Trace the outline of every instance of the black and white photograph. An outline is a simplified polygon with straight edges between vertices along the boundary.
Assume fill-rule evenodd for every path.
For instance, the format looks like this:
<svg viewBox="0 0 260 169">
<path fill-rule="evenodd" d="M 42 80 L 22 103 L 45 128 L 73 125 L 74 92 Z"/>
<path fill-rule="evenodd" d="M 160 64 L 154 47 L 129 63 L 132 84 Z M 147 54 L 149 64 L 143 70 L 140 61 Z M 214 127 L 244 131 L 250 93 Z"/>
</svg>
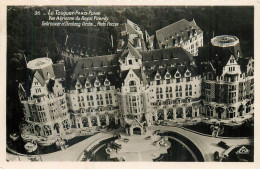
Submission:
<svg viewBox="0 0 260 169">
<path fill-rule="evenodd" d="M 90 162 L 175 162 L 217 162 L 255 162 L 254 127 L 255 92 L 254 87 L 254 42 L 255 6 L 249 6 L 136 6 L 90 6 L 85 5 L 57 6 L 45 5 L 37 6 L 7 5 L 6 10 L 6 113 L 6 162 Z"/>
</svg>

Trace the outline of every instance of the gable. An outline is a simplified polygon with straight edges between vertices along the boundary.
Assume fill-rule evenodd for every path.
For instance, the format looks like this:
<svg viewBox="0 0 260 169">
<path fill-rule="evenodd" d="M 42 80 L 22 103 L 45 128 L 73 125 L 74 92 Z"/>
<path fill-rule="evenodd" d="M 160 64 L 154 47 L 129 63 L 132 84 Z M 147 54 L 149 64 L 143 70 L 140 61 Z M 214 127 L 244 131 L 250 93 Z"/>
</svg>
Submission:
<svg viewBox="0 0 260 169">
<path fill-rule="evenodd" d="M 129 81 L 134 80 L 137 82 L 138 85 L 140 81 L 140 79 L 135 72 L 131 69 L 130 69 L 127 74 L 126 79 L 125 77 L 124 81 L 126 85 Z"/>
</svg>

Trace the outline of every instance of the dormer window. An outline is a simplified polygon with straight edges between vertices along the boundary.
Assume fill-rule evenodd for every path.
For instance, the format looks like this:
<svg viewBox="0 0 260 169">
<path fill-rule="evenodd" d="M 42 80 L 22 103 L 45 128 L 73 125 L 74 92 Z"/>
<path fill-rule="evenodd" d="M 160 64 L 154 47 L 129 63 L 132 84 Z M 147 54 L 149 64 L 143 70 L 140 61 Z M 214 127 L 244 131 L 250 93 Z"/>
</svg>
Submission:
<svg viewBox="0 0 260 169">
<path fill-rule="evenodd" d="M 213 75 L 210 71 L 208 74 L 208 80 L 213 80 Z"/>
<path fill-rule="evenodd" d="M 96 86 L 100 86 L 100 82 L 96 81 L 95 84 Z"/>
<path fill-rule="evenodd" d="M 234 58 L 230 59 L 230 63 L 234 63 L 234 59 L 232 59 Z"/>
<path fill-rule="evenodd" d="M 158 72 L 155 77 L 156 80 L 160 80 L 161 78 L 160 74 Z"/>
<path fill-rule="evenodd" d="M 171 77 L 168 71 L 165 76 L 165 79 L 170 79 Z"/>
<path fill-rule="evenodd" d="M 132 60 L 128 60 L 129 65 L 130 65 L 134 64 L 132 62 Z"/>
<path fill-rule="evenodd" d="M 88 82 L 86 82 L 85 86 L 87 87 L 91 87 L 91 84 Z"/>
<path fill-rule="evenodd" d="M 109 86 L 110 84 L 110 82 L 106 79 L 104 82 L 105 87 L 106 86 Z"/>
</svg>

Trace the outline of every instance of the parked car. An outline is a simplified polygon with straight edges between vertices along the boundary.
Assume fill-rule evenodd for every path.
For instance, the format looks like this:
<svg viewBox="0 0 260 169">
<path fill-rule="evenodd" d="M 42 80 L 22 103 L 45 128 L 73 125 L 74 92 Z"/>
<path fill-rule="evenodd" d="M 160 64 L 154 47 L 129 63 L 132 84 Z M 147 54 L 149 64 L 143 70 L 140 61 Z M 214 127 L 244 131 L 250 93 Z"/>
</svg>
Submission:
<svg viewBox="0 0 260 169">
<path fill-rule="evenodd" d="M 129 139 L 125 138 L 122 140 L 126 143 L 129 142 Z"/>
<path fill-rule="evenodd" d="M 163 121 L 162 124 L 164 126 L 169 125 L 169 122 L 167 121 Z"/>
<path fill-rule="evenodd" d="M 156 120 L 155 125 L 160 125 L 160 123 L 161 122 L 157 121 Z"/>
<path fill-rule="evenodd" d="M 214 155 L 214 159 L 215 161 L 219 161 L 220 160 L 219 153 L 218 151 L 215 151 Z"/>
<path fill-rule="evenodd" d="M 219 146 L 225 149 L 228 149 L 229 147 L 225 142 L 221 141 L 218 143 L 218 147 Z"/>
<path fill-rule="evenodd" d="M 151 139 L 151 136 L 149 136 L 144 139 L 147 140 Z"/>
</svg>

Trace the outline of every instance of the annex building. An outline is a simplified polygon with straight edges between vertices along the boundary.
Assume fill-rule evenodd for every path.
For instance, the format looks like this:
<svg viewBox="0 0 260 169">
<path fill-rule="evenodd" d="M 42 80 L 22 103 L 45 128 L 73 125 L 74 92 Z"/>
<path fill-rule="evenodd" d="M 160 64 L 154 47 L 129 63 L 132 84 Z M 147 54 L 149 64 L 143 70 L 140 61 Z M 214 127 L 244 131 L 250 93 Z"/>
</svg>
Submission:
<svg viewBox="0 0 260 169">
<path fill-rule="evenodd" d="M 19 84 L 19 96 L 24 108 L 25 120 L 28 127 L 23 131 L 35 135 L 46 136 L 66 134 L 68 132 L 110 125 L 121 125 L 131 135 L 135 133 L 144 133 L 146 127 L 152 125 L 157 121 L 170 120 L 198 117 L 202 114 L 212 117 L 221 118 L 232 118 L 244 115 L 253 111 L 253 84 L 254 62 L 252 58 L 243 57 L 238 38 L 234 36 L 219 36 L 212 39 L 212 46 L 203 48 L 203 32 L 196 24 L 194 20 L 190 22 L 183 19 L 157 31 L 150 37 L 146 30 L 144 34 L 136 24 L 128 20 L 122 24 L 121 37 L 118 41 L 117 54 L 90 57 L 83 46 L 77 46 L 67 42 L 61 54 L 64 62 L 55 64 L 48 58 L 40 58 L 30 61 L 27 66 L 31 73 L 31 80 L 25 85 Z"/>
</svg>

